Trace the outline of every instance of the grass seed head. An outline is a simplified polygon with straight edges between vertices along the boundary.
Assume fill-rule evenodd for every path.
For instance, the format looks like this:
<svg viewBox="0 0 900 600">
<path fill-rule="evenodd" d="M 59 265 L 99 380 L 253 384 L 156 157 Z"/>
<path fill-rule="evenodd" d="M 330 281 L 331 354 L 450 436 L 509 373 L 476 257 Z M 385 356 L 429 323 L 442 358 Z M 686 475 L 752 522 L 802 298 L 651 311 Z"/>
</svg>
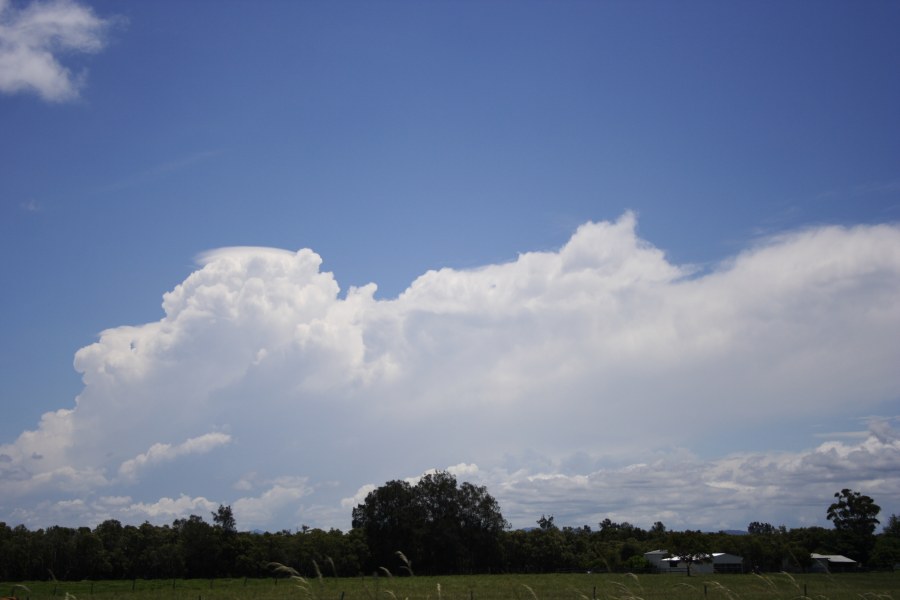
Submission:
<svg viewBox="0 0 900 600">
<path fill-rule="evenodd" d="M 414 574 L 411 565 L 411 561 L 406 557 L 402 551 L 398 550 L 395 553 L 405 565 L 401 568 L 405 568 L 407 570 L 410 576 L 414 576 Z"/>
<path fill-rule="evenodd" d="M 533 589 L 529 586 L 523 583 L 523 587 L 529 592 L 531 596 L 534 600 L 538 600 L 538 598 L 536 594 Z"/>
</svg>

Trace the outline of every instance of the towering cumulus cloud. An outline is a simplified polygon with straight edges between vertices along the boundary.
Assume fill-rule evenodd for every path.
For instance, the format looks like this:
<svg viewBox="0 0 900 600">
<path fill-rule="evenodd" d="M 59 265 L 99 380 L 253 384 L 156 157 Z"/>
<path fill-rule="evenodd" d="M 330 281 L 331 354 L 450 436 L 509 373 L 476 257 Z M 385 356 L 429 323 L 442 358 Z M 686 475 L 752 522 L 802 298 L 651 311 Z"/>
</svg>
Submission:
<svg viewBox="0 0 900 600">
<path fill-rule="evenodd" d="M 444 269 L 423 274 L 395 299 L 376 299 L 374 284 L 342 292 L 315 252 L 249 248 L 225 248 L 202 255 L 198 269 L 163 298 L 164 317 L 156 323 L 110 329 L 74 357 L 85 385 L 75 404 L 44 415 L 37 428 L 0 447 L 0 475 L 8 484 L 0 492 L 0 519 L 38 525 L 56 522 L 88 524 L 107 518 L 165 521 L 223 503 L 232 504 L 241 527 L 347 526 L 351 504 L 375 484 L 448 466 L 489 487 L 515 525 L 528 525 L 543 512 L 572 523 L 592 523 L 606 514 L 644 524 L 740 526 L 757 517 L 792 523 L 819 521 L 834 488 L 866 480 L 869 494 L 900 498 L 900 447 L 893 425 L 900 391 L 900 229 L 894 226 L 824 227 L 778 236 L 706 271 L 670 264 L 663 252 L 636 236 L 634 215 L 626 214 L 616 222 L 586 223 L 559 251 L 524 253 L 512 262 L 463 271 Z M 867 429 L 815 441 L 813 426 L 875 415 Z M 772 512 L 760 515 L 760 498 Z"/>
</svg>

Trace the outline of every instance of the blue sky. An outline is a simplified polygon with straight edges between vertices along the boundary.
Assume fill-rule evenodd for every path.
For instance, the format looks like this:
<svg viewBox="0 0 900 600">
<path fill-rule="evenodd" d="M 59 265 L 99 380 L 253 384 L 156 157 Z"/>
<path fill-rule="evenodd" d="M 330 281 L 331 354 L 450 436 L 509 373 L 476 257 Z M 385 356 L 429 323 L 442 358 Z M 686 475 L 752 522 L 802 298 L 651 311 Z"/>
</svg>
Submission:
<svg viewBox="0 0 900 600">
<path fill-rule="evenodd" d="M 892 306 L 900 289 L 900 47 L 897 3 L 545 2 L 0 2 L 0 234 L 7 287 L 0 309 L 0 468 L 23 489 L 0 493 L 0 520 L 28 524 L 169 521 L 222 503 L 234 505 L 239 526 L 279 529 L 305 525 L 347 527 L 353 502 L 370 486 L 444 467 L 489 487 L 517 527 L 550 513 L 562 524 L 594 524 L 607 516 L 646 525 L 743 528 L 751 519 L 797 525 L 822 523 L 831 493 L 848 486 L 870 493 L 889 512 L 900 512 L 900 442 L 899 316 Z M 123 368 L 122 344 L 140 359 Z M 710 510 L 694 511 L 700 493 Z"/>
</svg>

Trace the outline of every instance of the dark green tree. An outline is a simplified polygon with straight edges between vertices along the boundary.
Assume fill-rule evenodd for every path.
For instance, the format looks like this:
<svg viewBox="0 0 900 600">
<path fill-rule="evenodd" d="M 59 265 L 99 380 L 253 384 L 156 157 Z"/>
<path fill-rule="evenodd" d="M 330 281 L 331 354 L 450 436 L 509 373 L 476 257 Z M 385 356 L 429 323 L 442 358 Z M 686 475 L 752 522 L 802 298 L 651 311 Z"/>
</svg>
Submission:
<svg viewBox="0 0 900 600">
<path fill-rule="evenodd" d="M 0 556 L 9 562 L 9 576 L 5 580 L 19 580 L 38 579 L 47 577 L 47 572 L 44 568 L 41 559 L 42 554 L 37 532 L 30 532 L 25 526 L 20 524 L 10 530 L 7 543 Z"/>
<path fill-rule="evenodd" d="M 900 539 L 900 517 L 895 514 L 891 514 L 886 525 L 884 526 L 883 531 L 884 535 Z"/>
<path fill-rule="evenodd" d="M 87 527 L 80 527 L 77 531 L 75 539 L 75 571 L 78 575 L 78 579 L 96 579 L 100 577 L 101 570 L 104 564 L 103 555 L 103 544 L 99 537 Z"/>
<path fill-rule="evenodd" d="M 236 532 L 236 522 L 232 510 L 230 506 L 219 505 L 219 506 L 216 512 L 211 513 L 213 518 L 214 526 L 218 528 L 227 534 L 232 534 Z"/>
<path fill-rule="evenodd" d="M 136 558 L 136 567 L 133 573 L 134 577 L 149 579 L 176 577 L 182 576 L 184 568 L 183 559 L 176 533 L 167 525 L 163 526 L 155 526 L 145 521 L 131 535 L 135 543 L 131 550 Z"/>
<path fill-rule="evenodd" d="M 546 529 L 535 529 L 528 532 L 528 551 L 530 552 L 531 566 L 530 570 L 536 570 L 540 572 L 550 572 L 568 569 L 573 566 L 574 558 L 569 550 L 565 533 L 554 527 Z"/>
<path fill-rule="evenodd" d="M 173 522 L 173 528 L 176 533 L 185 569 L 185 577 L 192 578 L 210 578 L 217 575 L 218 547 L 214 529 L 199 516 L 191 515 L 186 519 L 178 519 Z"/>
<path fill-rule="evenodd" d="M 697 563 L 707 562 L 711 559 L 709 537 L 698 531 L 693 531 L 687 530 L 683 532 L 673 532 L 670 536 L 669 540 L 670 550 L 673 555 L 679 557 L 687 566 L 687 576 L 691 576 L 691 570 L 693 565 Z"/>
<path fill-rule="evenodd" d="M 631 539 L 642 538 L 646 536 L 646 532 L 626 521 L 621 523 L 615 522 L 608 518 L 606 518 L 598 524 L 599 528 L 599 535 L 602 539 L 624 541 Z"/>
<path fill-rule="evenodd" d="M 893 569 L 895 565 L 900 564 L 900 516 L 892 513 L 883 529 L 883 533 L 877 537 L 875 544 L 869 559 L 869 565 L 874 568 L 879 569 Z"/>
<path fill-rule="evenodd" d="M 415 494 L 411 485 L 407 481 L 392 480 L 367 495 L 363 503 L 352 510 L 352 527 L 363 531 L 370 555 L 370 571 L 382 566 L 387 567 L 394 565 L 396 561 L 395 551 L 400 550 L 412 555 L 418 518 L 414 501 Z"/>
<path fill-rule="evenodd" d="M 42 542 L 44 568 L 61 580 L 65 580 L 71 577 L 79 577 L 73 570 L 75 553 L 75 537 L 76 531 L 70 528 L 58 526 L 50 526 L 44 533 Z"/>
<path fill-rule="evenodd" d="M 124 578 L 129 565 L 129 561 L 126 551 L 124 529 L 121 523 L 114 519 L 109 519 L 96 526 L 94 532 L 102 542 L 103 548 L 102 558 L 98 567 L 101 578 Z"/>
<path fill-rule="evenodd" d="M 870 555 L 868 565 L 873 568 L 877 569 L 892 570 L 896 564 L 900 563 L 900 536 L 885 535 L 881 535 L 877 537 L 873 550 Z"/>
<path fill-rule="evenodd" d="M 218 556 L 217 565 L 217 575 L 234 576 L 236 567 L 237 557 L 240 551 L 238 544 L 236 522 L 231 507 L 224 505 L 219 505 L 217 511 L 212 513 L 213 524 L 217 545 Z"/>
<path fill-rule="evenodd" d="M 606 518 L 598 524 L 599 530 L 601 537 L 606 538 L 612 538 L 619 531 L 620 525 L 619 523 L 613 522 L 610 518 Z"/>
<path fill-rule="evenodd" d="M 774 535 L 778 530 L 777 528 L 769 523 L 753 521 L 749 524 L 747 530 L 750 535 Z"/>
<path fill-rule="evenodd" d="M 874 533 L 879 521 L 877 517 L 881 509 L 872 498 L 859 492 L 845 488 L 834 494 L 836 501 L 829 506 L 826 513 L 827 519 L 831 520 L 837 533 L 839 551 L 851 554 L 851 558 L 862 562 L 866 562 L 875 543 Z"/>
<path fill-rule="evenodd" d="M 383 567 L 396 569 L 405 565 L 397 554 L 398 550 L 412 563 L 417 573 L 454 573 L 490 569 L 499 562 L 500 534 L 507 526 L 496 501 L 485 488 L 466 483 L 458 485 L 455 477 L 446 471 L 423 476 L 415 486 L 403 481 L 391 481 L 369 493 L 364 502 L 354 509 L 352 515 L 353 528 L 362 530 L 368 547 L 371 561 L 368 566 L 372 569 Z"/>
<path fill-rule="evenodd" d="M 846 488 L 833 495 L 838 500 L 831 504 L 827 511 L 827 518 L 833 522 L 835 528 L 839 531 L 850 531 L 870 535 L 874 534 L 875 528 L 881 522 L 876 518 L 881 509 L 872 498 L 855 491 Z"/>
<path fill-rule="evenodd" d="M 734 552 L 743 556 L 753 570 L 772 571 L 778 571 L 782 569 L 787 549 L 786 530 L 784 526 L 776 527 L 768 523 L 753 521 L 748 526 L 748 536 L 743 536 L 741 549 Z"/>
<path fill-rule="evenodd" d="M 488 571 L 499 566 L 501 561 L 500 534 L 510 526 L 502 515 L 499 503 L 487 490 L 485 486 L 478 486 L 464 481 L 459 487 L 457 493 L 457 501 L 460 510 L 458 527 L 461 535 L 463 556 L 457 568 L 471 572 L 478 570 Z"/>
</svg>

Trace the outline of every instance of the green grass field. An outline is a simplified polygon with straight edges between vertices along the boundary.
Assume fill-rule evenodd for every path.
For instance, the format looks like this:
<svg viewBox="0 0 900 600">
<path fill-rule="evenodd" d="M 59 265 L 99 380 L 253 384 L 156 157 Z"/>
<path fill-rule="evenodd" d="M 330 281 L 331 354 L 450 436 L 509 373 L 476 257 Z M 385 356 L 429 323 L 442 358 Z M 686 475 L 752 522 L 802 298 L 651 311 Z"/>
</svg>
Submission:
<svg viewBox="0 0 900 600">
<path fill-rule="evenodd" d="M 25 582 L 21 588 L 14 583 L 0 582 L 0 595 L 14 594 L 21 600 L 289 600 L 477 600 L 687 600 L 785 600 L 803 598 L 818 600 L 900 600 L 900 572 L 832 575 L 790 575 L 786 574 L 705 576 L 661 575 L 556 574 L 540 575 L 480 575 L 476 576 L 327 578 L 298 581 L 286 579 L 148 580 L 125 581 Z"/>
</svg>

